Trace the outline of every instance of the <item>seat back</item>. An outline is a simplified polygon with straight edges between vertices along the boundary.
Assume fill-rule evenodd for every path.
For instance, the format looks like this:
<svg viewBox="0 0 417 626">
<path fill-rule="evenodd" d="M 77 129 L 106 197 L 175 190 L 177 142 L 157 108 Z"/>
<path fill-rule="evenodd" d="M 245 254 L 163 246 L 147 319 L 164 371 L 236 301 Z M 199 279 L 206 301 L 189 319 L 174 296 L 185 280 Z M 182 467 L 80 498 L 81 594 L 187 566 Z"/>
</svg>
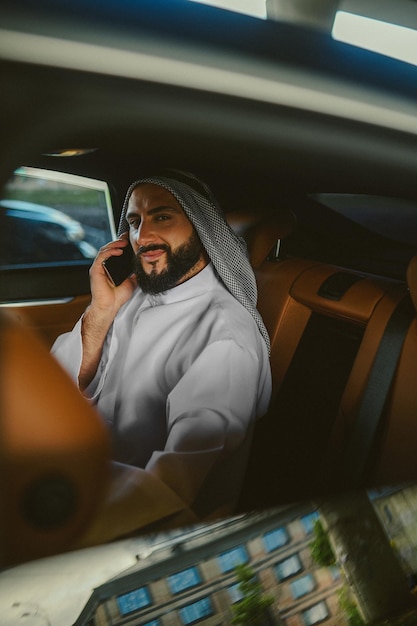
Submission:
<svg viewBox="0 0 417 626">
<path fill-rule="evenodd" d="M 400 301 L 409 294 L 407 284 L 396 281 L 369 276 L 312 260 L 296 258 L 266 259 L 255 267 L 258 286 L 258 307 L 271 337 L 271 364 L 273 379 L 273 395 L 268 415 L 258 421 L 240 508 L 247 510 L 323 495 L 351 487 L 345 480 L 343 461 L 375 357 L 389 319 Z M 417 457 L 414 443 L 417 438 L 417 422 L 414 418 L 417 410 L 417 321 L 413 320 L 407 332 L 396 372 L 373 447 L 363 485 L 371 486 L 392 484 L 417 479 Z M 413 280 L 417 294 L 417 260 L 409 267 L 409 281 Z"/>
<path fill-rule="evenodd" d="M 241 212 L 231 212 L 227 214 L 227 221 L 236 234 L 245 239 L 248 248 L 248 252 L 251 263 L 255 271 L 262 265 L 271 252 L 272 249 L 279 245 L 280 240 L 286 237 L 294 230 L 296 222 L 295 215 L 289 210 L 284 209 L 275 213 L 266 213 L 252 214 Z"/>
<path fill-rule="evenodd" d="M 5 566 L 69 550 L 77 538 L 86 528 L 96 511 L 107 482 L 110 453 L 108 435 L 99 417 L 51 355 L 45 345 L 34 332 L 11 316 L 2 311 L 0 315 L 1 350 L 0 355 L 1 379 L 1 437 L 0 460 L 1 502 L 0 565 Z"/>
</svg>

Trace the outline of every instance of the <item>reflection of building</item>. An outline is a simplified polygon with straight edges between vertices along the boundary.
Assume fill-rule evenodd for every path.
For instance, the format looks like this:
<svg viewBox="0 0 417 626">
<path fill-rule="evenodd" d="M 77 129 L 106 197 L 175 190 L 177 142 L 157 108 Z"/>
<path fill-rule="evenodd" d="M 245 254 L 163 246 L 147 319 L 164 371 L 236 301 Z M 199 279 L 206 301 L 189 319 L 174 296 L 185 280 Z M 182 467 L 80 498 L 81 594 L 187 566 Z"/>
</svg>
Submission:
<svg viewBox="0 0 417 626">
<path fill-rule="evenodd" d="M 373 505 L 389 539 L 394 549 L 400 560 L 404 570 L 409 577 L 413 577 L 417 583 L 417 485 L 414 484 L 398 489 L 375 491 L 370 494 Z"/>
<path fill-rule="evenodd" d="M 319 623 L 342 626 L 347 624 L 339 608 L 337 593 L 343 582 L 336 568 L 319 568 L 311 559 L 309 544 L 312 539 L 313 524 L 318 514 L 307 507 L 288 507 L 279 510 L 244 516 L 213 525 L 200 527 L 179 535 L 158 539 L 143 558 L 138 558 L 138 564 L 95 590 L 75 625 L 105 626 L 112 625 L 174 626 L 198 623 L 210 626 L 230 625 L 232 617 L 231 605 L 242 598 L 236 580 L 235 567 L 239 562 L 248 564 L 260 582 L 265 593 L 273 596 L 275 600 L 269 611 L 269 623 L 290 626 L 308 626 Z"/>
</svg>

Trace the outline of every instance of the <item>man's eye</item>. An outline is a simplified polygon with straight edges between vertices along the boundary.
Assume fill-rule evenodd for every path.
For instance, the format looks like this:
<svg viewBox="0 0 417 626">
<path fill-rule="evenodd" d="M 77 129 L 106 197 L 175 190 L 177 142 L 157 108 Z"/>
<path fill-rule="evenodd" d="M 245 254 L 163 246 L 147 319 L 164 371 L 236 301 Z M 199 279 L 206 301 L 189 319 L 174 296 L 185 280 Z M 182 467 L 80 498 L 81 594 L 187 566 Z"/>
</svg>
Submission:
<svg viewBox="0 0 417 626">
<path fill-rule="evenodd" d="M 140 224 L 140 220 L 136 219 L 138 220 L 133 220 L 129 221 L 129 224 L 130 228 L 134 229 L 138 229 L 138 228 Z"/>
<path fill-rule="evenodd" d="M 159 221 L 165 221 L 171 219 L 171 216 L 169 215 L 165 215 L 164 214 L 156 216 L 156 220 Z"/>
</svg>

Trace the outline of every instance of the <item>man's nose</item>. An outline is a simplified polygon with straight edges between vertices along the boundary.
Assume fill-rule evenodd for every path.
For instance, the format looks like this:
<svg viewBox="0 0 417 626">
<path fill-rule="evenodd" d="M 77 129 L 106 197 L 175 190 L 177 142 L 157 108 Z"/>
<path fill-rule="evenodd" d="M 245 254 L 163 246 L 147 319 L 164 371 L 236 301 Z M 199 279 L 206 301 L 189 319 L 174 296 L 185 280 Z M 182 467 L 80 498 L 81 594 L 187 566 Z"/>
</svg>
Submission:
<svg viewBox="0 0 417 626">
<path fill-rule="evenodd" d="M 136 241 L 138 245 L 147 245 L 155 241 L 155 234 L 153 229 L 151 223 L 145 220 L 142 220 L 140 225 L 137 231 L 136 237 Z"/>
</svg>

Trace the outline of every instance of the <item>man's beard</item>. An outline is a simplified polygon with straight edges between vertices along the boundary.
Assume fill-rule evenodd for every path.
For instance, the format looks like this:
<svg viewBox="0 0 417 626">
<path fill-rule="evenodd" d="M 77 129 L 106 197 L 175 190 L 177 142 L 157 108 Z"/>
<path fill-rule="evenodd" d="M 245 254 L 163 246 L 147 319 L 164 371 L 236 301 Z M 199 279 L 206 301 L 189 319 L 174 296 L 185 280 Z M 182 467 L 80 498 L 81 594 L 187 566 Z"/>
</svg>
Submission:
<svg viewBox="0 0 417 626">
<path fill-rule="evenodd" d="M 194 231 L 188 240 L 174 251 L 166 244 L 158 244 L 140 247 L 135 260 L 135 273 L 139 284 L 141 288 L 145 293 L 156 294 L 169 290 L 179 284 L 182 280 L 202 258 L 202 245 L 197 235 Z M 140 256 L 142 252 L 161 249 L 166 252 L 166 267 L 158 273 L 155 266 L 148 275 L 144 270 Z"/>
</svg>

